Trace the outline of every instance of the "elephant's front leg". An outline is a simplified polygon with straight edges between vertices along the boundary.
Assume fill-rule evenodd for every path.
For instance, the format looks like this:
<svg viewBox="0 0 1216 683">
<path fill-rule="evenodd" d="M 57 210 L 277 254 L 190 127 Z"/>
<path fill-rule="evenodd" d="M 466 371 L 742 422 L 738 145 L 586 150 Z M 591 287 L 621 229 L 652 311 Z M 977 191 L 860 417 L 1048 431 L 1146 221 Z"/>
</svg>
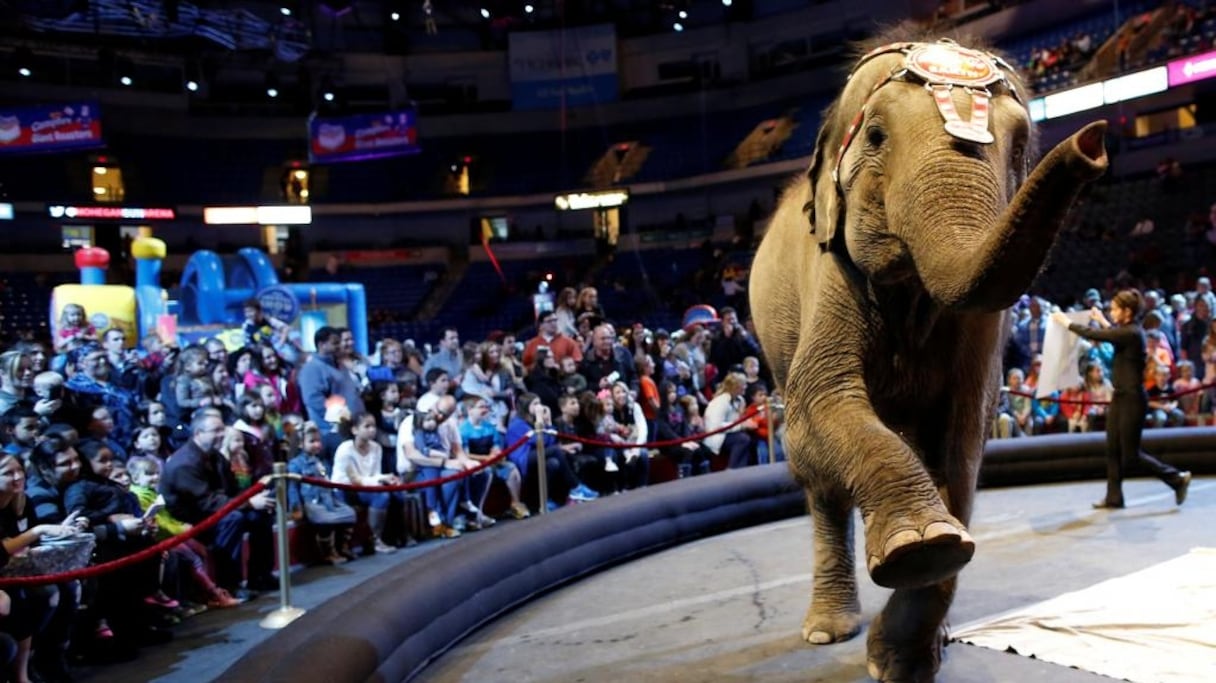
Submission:
<svg viewBox="0 0 1216 683">
<path fill-rule="evenodd" d="M 940 665 L 945 636 L 944 622 L 955 591 L 957 578 L 950 578 L 938 584 L 921 588 L 896 590 L 881 613 L 872 624 L 867 641 L 867 661 L 870 675 L 878 681 L 931 681 Z M 989 419 L 986 400 L 960 398 L 948 409 L 941 431 L 942 439 L 928 459 L 935 464 L 933 473 L 941 496 L 951 514 L 966 524 L 970 521 L 984 439 L 984 429 Z M 960 397 L 986 397 L 984 367 L 969 372 L 963 369 L 955 375 Z"/>
<path fill-rule="evenodd" d="M 867 667 L 871 678 L 884 683 L 916 683 L 933 681 L 940 666 L 945 634 L 942 625 L 954 594 L 956 578 L 952 578 L 938 584 L 920 588 L 896 589 L 884 609 L 871 625 L 867 641 Z"/>
<path fill-rule="evenodd" d="M 847 490 L 861 511 L 865 528 L 867 570 L 878 585 L 894 588 L 918 587 L 933 584 L 955 575 L 971 558 L 975 547 L 962 522 L 950 514 L 928 472 L 908 444 L 879 420 L 862 388 L 836 385 L 843 388 L 825 395 L 809 394 L 813 402 L 803 408 L 790 400 L 787 431 L 789 442 L 812 444 L 803 457 L 791 453 L 790 464 L 804 480 L 839 486 Z"/>
<path fill-rule="evenodd" d="M 802 634 L 804 640 L 814 644 L 824 644 L 842 641 L 854 636 L 860 631 L 860 607 L 857 591 L 855 562 L 853 544 L 852 502 L 845 491 L 835 487 L 822 486 L 815 490 L 808 490 L 807 497 L 814 529 L 814 573 L 811 603 L 803 623 Z"/>
</svg>

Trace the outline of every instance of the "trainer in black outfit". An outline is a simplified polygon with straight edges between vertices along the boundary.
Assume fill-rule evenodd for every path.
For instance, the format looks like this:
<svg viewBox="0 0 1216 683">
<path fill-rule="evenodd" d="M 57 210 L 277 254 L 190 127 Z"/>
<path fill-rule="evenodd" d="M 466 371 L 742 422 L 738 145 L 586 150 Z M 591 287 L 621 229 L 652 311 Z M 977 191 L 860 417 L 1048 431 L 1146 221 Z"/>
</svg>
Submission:
<svg viewBox="0 0 1216 683">
<path fill-rule="evenodd" d="M 1071 322 L 1064 313 L 1057 311 L 1052 314 L 1053 320 L 1068 327 L 1071 332 L 1090 340 L 1110 342 L 1114 347 L 1112 382 L 1113 394 L 1106 419 L 1107 469 L 1107 491 L 1104 499 L 1093 504 L 1095 508 L 1123 508 L 1125 504 L 1121 488 L 1124 464 L 1136 459 L 1175 491 L 1176 504 L 1181 505 L 1186 497 L 1191 475 L 1162 462 L 1141 449 L 1141 437 L 1148 404 L 1143 382 L 1146 365 L 1146 350 L 1143 330 L 1135 320 L 1142 307 L 1142 296 L 1137 290 L 1122 290 L 1111 300 L 1111 324 L 1097 307 L 1091 309 L 1090 316 L 1102 329 L 1097 329 Z"/>
</svg>

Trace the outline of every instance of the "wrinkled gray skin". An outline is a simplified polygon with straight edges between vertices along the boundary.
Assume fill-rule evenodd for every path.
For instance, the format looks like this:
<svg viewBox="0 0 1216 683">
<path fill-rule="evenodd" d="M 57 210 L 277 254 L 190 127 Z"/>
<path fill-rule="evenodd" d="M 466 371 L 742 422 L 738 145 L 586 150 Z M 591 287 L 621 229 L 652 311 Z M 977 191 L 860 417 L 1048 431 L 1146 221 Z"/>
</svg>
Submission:
<svg viewBox="0 0 1216 683">
<path fill-rule="evenodd" d="M 879 89 L 840 167 L 841 190 L 830 178 L 843 132 L 875 84 L 903 59 L 897 54 L 880 56 L 861 66 L 825 117 L 810 171 L 786 189 L 755 258 L 749 289 L 757 332 L 786 403 L 788 462 L 797 480 L 805 486 L 814 527 L 814 574 L 812 595 L 801 633 L 810 643 L 825 644 L 852 638 L 861 629 L 853 547 L 852 508 L 860 508 L 865 534 L 865 563 L 873 581 L 896 590 L 870 629 L 867 646 L 868 673 L 879 681 L 931 681 L 939 667 L 945 617 L 955 589 L 956 576 L 975 551 L 967 531 L 985 435 L 999 384 L 1005 310 L 1026 290 L 1044 262 L 1064 216 L 1082 186 L 1105 171 L 1104 122 L 1092 123 L 1051 151 L 1028 177 L 1025 156 L 1031 145 L 1031 125 L 1025 108 L 1002 88 L 994 92 L 990 128 L 997 142 L 980 146 L 947 135 L 929 94 L 918 84 L 894 82 Z M 955 105 L 966 120 L 971 100 L 955 88 Z"/>
</svg>

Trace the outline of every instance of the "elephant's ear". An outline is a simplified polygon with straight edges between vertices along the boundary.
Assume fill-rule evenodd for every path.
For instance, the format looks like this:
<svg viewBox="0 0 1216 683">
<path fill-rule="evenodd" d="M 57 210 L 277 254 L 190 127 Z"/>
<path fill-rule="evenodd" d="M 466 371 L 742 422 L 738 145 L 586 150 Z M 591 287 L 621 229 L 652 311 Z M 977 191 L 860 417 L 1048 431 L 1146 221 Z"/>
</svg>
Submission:
<svg viewBox="0 0 1216 683">
<path fill-rule="evenodd" d="M 843 220 L 843 206 L 837 183 L 832 176 L 840 136 L 834 134 L 837 107 L 835 103 L 823 112 L 823 122 L 818 133 L 811 165 L 807 172 L 810 185 L 809 200 L 805 208 L 810 222 L 811 233 L 825 250 L 829 248 Z"/>
</svg>

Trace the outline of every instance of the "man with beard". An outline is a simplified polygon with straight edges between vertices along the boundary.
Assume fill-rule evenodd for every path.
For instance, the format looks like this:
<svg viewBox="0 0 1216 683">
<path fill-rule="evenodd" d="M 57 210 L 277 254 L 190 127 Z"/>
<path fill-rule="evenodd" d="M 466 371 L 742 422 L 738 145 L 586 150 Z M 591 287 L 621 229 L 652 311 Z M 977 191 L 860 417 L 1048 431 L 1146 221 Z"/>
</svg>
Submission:
<svg viewBox="0 0 1216 683">
<path fill-rule="evenodd" d="M 112 370 L 105 351 L 94 345 L 80 348 L 76 361 L 77 372 L 66 382 L 65 387 L 68 391 L 68 404 L 76 409 L 78 423 L 82 426 L 90 419 L 94 408 L 102 406 L 107 407 L 115 425 L 111 435 L 119 443 L 130 443 L 138 423 L 136 418 L 138 401 L 133 392 L 117 385 L 111 381 Z"/>
</svg>

